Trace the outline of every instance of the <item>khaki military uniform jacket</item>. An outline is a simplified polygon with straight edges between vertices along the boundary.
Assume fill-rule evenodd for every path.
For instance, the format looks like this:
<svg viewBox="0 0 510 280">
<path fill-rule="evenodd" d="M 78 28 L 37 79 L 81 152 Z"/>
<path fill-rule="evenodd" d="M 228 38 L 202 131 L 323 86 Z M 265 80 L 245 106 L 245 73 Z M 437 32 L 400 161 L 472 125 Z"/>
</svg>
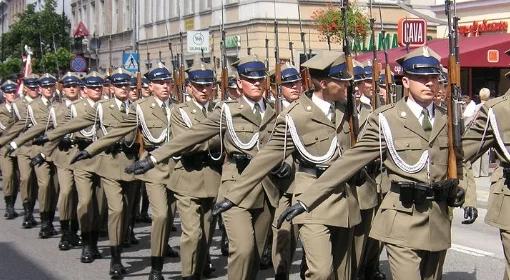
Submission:
<svg viewBox="0 0 510 280">
<path fill-rule="evenodd" d="M 51 142 L 56 141 L 67 134 L 71 134 L 71 138 L 76 142 L 83 141 L 92 141 L 96 140 L 97 128 L 97 122 L 95 105 L 91 105 L 87 99 L 81 99 L 72 103 L 68 109 L 65 117 L 66 121 L 58 125 L 55 129 L 48 131 L 46 135 Z M 69 166 L 69 168 L 76 168 L 84 171 L 95 172 L 101 167 L 100 161 L 91 157 L 90 159 L 81 160 Z M 74 156 L 78 150 L 78 145 L 75 144 L 72 150 L 67 151 L 73 156 Z M 70 162 L 70 158 L 68 158 L 68 162 Z"/>
<path fill-rule="evenodd" d="M 447 116 L 445 110 L 435 107 L 435 119 L 431 133 L 428 139 L 420 123 L 410 110 L 406 103 L 406 98 L 396 103 L 378 108 L 368 119 L 363 136 L 354 147 L 346 152 L 343 158 L 337 161 L 299 199 L 303 203 L 312 211 L 332 194 L 340 191 L 343 185 L 337 185 L 346 181 L 359 170 L 369 163 L 380 157 L 380 148 L 382 152 L 382 157 L 390 180 L 429 183 L 441 181 L 447 179 Z M 448 213 L 447 201 L 438 202 L 428 200 L 418 207 L 413 204 L 410 208 L 401 204 L 398 192 L 390 191 L 383 200 L 372 226 L 370 236 L 384 242 L 415 249 L 431 251 L 440 251 L 449 248 L 451 243 L 451 224 Z M 425 166 L 414 173 L 409 173 L 405 171 L 396 164 L 391 155 L 384 137 L 380 136 L 379 112 L 386 118 L 393 138 L 394 149 L 404 162 L 413 165 L 418 162 L 424 151 L 429 151 L 429 167 Z M 429 178 L 427 168 L 431 174 Z"/>
<path fill-rule="evenodd" d="M 199 169 L 193 167 L 193 163 L 188 161 L 192 159 L 197 153 L 205 154 L 213 153 L 215 158 L 220 157 L 219 161 L 224 159 L 219 154 L 220 145 L 219 141 L 219 137 L 215 137 L 198 145 L 195 149 L 196 152 L 189 155 L 183 155 L 176 165 L 172 173 L 168 184 L 172 190 L 179 194 L 194 197 L 203 198 L 212 197 L 216 199 L 221 180 L 221 170 L 219 170 L 222 162 L 216 164 L 217 168 L 213 168 L 209 165 L 204 165 L 197 163 L 201 168 Z M 192 126 L 197 124 L 201 121 L 206 118 L 201 109 L 194 101 L 188 101 L 184 103 L 176 105 L 172 111 L 171 118 L 171 127 L 173 135 L 178 135 L 186 133 Z M 209 160 L 212 164 L 214 162 L 209 154 Z M 207 108 L 209 113 L 213 108 Z M 183 158 L 186 163 L 183 165 Z M 211 103 L 208 107 L 212 107 Z"/>
<path fill-rule="evenodd" d="M 192 127 L 184 134 L 178 135 L 169 143 L 151 153 L 152 156 L 159 162 L 172 156 L 181 155 L 188 152 L 193 152 L 195 146 L 218 135 L 222 138 L 223 146 L 222 151 L 226 152 L 226 158 L 222 168 L 222 175 L 218 198 L 220 201 L 229 193 L 231 188 L 238 178 L 240 174 L 236 165 L 232 158 L 232 153 L 238 153 L 245 154 L 253 158 L 269 139 L 270 133 L 274 123 L 276 115 L 274 109 L 265 101 L 266 109 L 263 118 L 259 124 L 255 115 L 250 107 L 242 97 L 239 100 L 220 103 L 208 117 Z M 264 196 L 268 198 L 269 202 L 273 207 L 277 207 L 279 198 L 279 191 L 272 180 L 267 176 L 258 183 L 254 185 L 252 190 L 247 198 L 237 206 L 247 209 L 256 209 L 264 207 Z M 259 136 L 257 143 L 250 148 L 240 148 L 233 139 L 237 137 L 241 143 L 249 143 L 257 132 Z M 232 122 L 232 128 L 227 130 L 227 115 L 223 106 L 228 106 Z"/>
<path fill-rule="evenodd" d="M 377 206 L 378 202 L 377 185 L 377 175 L 379 175 L 378 169 L 374 170 L 376 162 L 374 162 L 369 165 L 371 168 L 365 170 L 365 181 L 362 185 L 357 187 L 356 190 L 360 209 L 362 210 L 371 209 Z M 366 125 L 369 117 L 373 110 L 371 105 L 360 101 L 359 121 L 360 131 L 362 131 Z M 358 136 L 361 138 L 363 133 Z"/>
<path fill-rule="evenodd" d="M 77 148 L 73 147 L 64 147 L 60 146 L 60 139 L 56 139 L 47 143 L 43 146 L 42 152 L 46 157 L 46 161 L 52 161 L 57 167 L 62 168 L 69 168 L 69 163 L 71 159 L 77 152 Z M 67 117 L 70 109 L 71 101 L 64 101 L 54 105 L 55 111 L 55 122 L 53 125 L 53 129 L 67 121 Z"/>
<path fill-rule="evenodd" d="M 100 153 L 110 146 L 126 137 L 138 128 L 142 137 L 144 149 L 153 149 L 162 145 L 172 137 L 169 120 L 170 116 L 166 116 L 159 104 L 156 101 L 154 95 L 145 99 L 141 99 L 131 105 L 129 109 L 128 115 L 124 118 L 122 122 L 117 122 L 107 134 L 85 149 L 90 155 L 95 155 Z M 159 184 L 167 184 L 170 174 L 175 164 L 174 160 L 170 159 L 159 163 L 152 169 L 141 175 L 136 175 L 135 178 L 145 182 L 149 182 Z M 168 110 L 170 114 L 173 109 L 173 105 L 170 103 Z M 149 154 L 146 150 L 140 157 L 145 157 Z M 143 132 L 144 125 L 147 131 Z M 158 138 L 156 139 L 148 139 L 150 138 Z M 166 134 L 164 133 L 166 128 Z"/>
<path fill-rule="evenodd" d="M 0 138 L 0 146 L 3 147 L 8 144 L 14 139 L 21 133 L 25 131 L 31 125 L 28 121 L 28 112 L 27 107 L 30 102 L 27 98 L 17 98 L 12 104 L 15 115 L 16 121 L 12 124 L 10 128 L 3 132 Z M 25 145 L 16 151 L 15 154 L 21 154 L 25 155 L 30 156 L 30 149 L 32 145 L 31 142 L 26 142 Z"/>
<path fill-rule="evenodd" d="M 510 90 L 505 95 L 490 100 L 484 103 L 471 125 L 466 131 L 463 137 L 463 144 L 465 160 L 473 161 L 486 152 L 489 148 L 493 148 L 502 166 L 507 167 L 510 163 L 510 159 L 507 157 L 510 144 L 510 124 L 506 119 L 510 112 Z M 491 187 L 488 206 L 488 210 L 484 221 L 488 224 L 504 230 L 510 230 L 510 191 L 509 186 L 505 183 L 506 179 L 503 175 L 503 168 L 497 168 L 491 178 Z M 498 129 L 496 130 L 494 124 L 490 121 L 488 115 L 490 109 L 495 116 L 496 125 Z M 500 138 L 502 145 L 499 145 L 496 135 Z"/>
<path fill-rule="evenodd" d="M 7 109 L 6 104 L 1 104 L 0 107 L 0 136 L 3 136 L 4 132 L 5 132 L 13 125 L 15 121 L 14 110 L 11 104 L 11 112 Z"/>
<path fill-rule="evenodd" d="M 299 166 L 299 161 L 304 161 L 300 151 L 296 148 L 297 144 L 293 139 L 288 129 L 289 125 L 286 121 L 286 115 L 290 116 L 294 122 L 299 141 L 308 153 L 318 157 L 326 155 L 332 144 L 337 146 L 334 153 L 323 165 L 329 165 L 341 156 L 350 146 L 350 129 L 344 114 L 345 108 L 337 104 L 335 126 L 314 103 L 309 96 L 303 94 L 299 99 L 286 108 L 278 118 L 271 139 L 257 155 L 239 179 L 235 187 L 226 198 L 237 204 L 242 204 L 250 190 L 256 184 L 273 168 L 282 162 L 291 153 Z M 329 194 L 328 198 L 324 200 L 322 204 L 308 213 L 304 213 L 293 220 L 295 224 L 314 223 L 349 228 L 353 227 L 361 221 L 359 209 L 354 188 L 347 184 L 342 184 L 337 190 Z M 316 175 L 308 173 L 298 166 L 294 180 L 293 199 L 299 199 L 309 189 L 315 187 Z M 335 144 L 335 135 L 337 140 Z"/>
<path fill-rule="evenodd" d="M 134 181 L 134 175 L 125 173 L 124 169 L 136 161 L 138 152 L 137 145 L 135 145 L 136 127 L 114 144 L 118 147 L 122 147 L 123 151 L 118 150 L 114 152 L 108 151 L 104 151 L 96 155 L 94 159 L 99 160 L 99 168 L 94 172 L 100 176 L 114 180 L 127 181 Z M 108 135 L 109 131 L 120 125 L 125 119 L 130 110 L 134 110 L 135 106 L 130 106 L 125 113 L 121 112 L 114 98 L 111 98 L 106 100 L 100 101 L 96 104 L 96 112 L 98 129 L 97 132 L 97 138 L 100 139 Z M 124 151 L 129 149 L 132 151 L 124 152 Z M 111 148 L 111 145 L 106 146 Z"/>
</svg>

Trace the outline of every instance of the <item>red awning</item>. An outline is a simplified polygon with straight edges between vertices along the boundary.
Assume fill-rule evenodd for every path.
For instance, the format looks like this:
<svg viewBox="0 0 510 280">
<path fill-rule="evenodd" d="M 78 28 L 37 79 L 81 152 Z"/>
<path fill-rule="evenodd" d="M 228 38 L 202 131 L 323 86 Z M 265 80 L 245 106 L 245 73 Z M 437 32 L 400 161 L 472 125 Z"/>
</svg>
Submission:
<svg viewBox="0 0 510 280">
<path fill-rule="evenodd" d="M 504 53 L 510 49 L 510 34 L 504 34 L 484 35 L 477 37 L 459 37 L 460 63 L 462 68 L 478 67 L 481 68 L 510 68 L 510 57 Z M 448 63 L 449 46 L 448 39 L 436 39 L 428 42 L 427 45 L 441 56 L 441 64 L 446 67 Z M 388 59 L 390 63 L 392 71 L 399 75 L 401 72 L 400 66 L 394 61 L 407 53 L 406 48 L 399 48 L 388 49 Z M 364 61 L 372 58 L 372 52 L 368 52 L 356 56 L 355 59 L 359 61 Z M 384 53 L 380 50 L 377 54 L 378 60 L 384 64 Z M 491 54 L 494 62 L 489 62 L 489 51 Z"/>
</svg>

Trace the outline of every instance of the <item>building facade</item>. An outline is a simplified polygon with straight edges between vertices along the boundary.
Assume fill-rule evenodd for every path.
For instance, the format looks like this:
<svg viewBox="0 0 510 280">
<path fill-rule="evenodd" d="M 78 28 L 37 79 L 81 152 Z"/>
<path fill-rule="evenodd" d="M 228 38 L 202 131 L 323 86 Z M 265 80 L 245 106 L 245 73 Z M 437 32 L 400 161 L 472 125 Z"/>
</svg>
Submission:
<svg viewBox="0 0 510 280">
<path fill-rule="evenodd" d="M 315 52 L 328 49 L 328 45 L 318 32 L 312 18 L 313 12 L 339 2 L 326 0 L 280 0 L 276 1 L 246 0 L 144 0 L 142 6 L 138 0 L 72 0 L 71 5 L 71 14 L 73 29 L 82 21 L 93 36 L 101 41 L 99 51 L 88 53 L 102 70 L 122 65 L 123 53 L 135 50 L 139 50 L 141 71 L 145 71 L 160 60 L 168 65 L 172 57 L 181 52 L 181 38 L 184 59 L 188 65 L 195 59 L 202 56 L 201 51 L 192 52 L 188 51 L 187 32 L 196 30 L 209 32 L 209 51 L 204 53 L 204 57 L 219 67 L 221 32 L 222 22 L 226 33 L 225 44 L 228 63 L 232 63 L 239 57 L 247 54 L 248 49 L 262 59 L 267 59 L 272 67 L 275 62 L 275 13 L 278 29 L 280 57 L 282 61 L 294 61 L 298 64 L 304 52 L 301 40 L 301 29 L 305 34 L 307 52 Z M 410 1 L 382 0 L 373 0 L 373 12 L 376 22 L 377 37 L 380 32 L 379 8 L 380 6 L 385 29 L 391 38 L 396 32 L 398 19 L 416 16 L 401 7 L 403 5 L 423 15 L 434 16 L 429 7 L 434 4 L 435 0 Z M 358 0 L 357 4 L 368 13 L 368 0 Z M 341 44 L 332 41 L 331 49 L 341 51 Z M 429 24 L 429 34 L 435 35 L 435 24 Z M 366 47 L 367 42 L 357 42 L 356 46 L 361 50 Z M 293 57 L 289 48 L 289 42 L 293 42 Z M 266 51 L 266 38 L 269 46 Z"/>
</svg>

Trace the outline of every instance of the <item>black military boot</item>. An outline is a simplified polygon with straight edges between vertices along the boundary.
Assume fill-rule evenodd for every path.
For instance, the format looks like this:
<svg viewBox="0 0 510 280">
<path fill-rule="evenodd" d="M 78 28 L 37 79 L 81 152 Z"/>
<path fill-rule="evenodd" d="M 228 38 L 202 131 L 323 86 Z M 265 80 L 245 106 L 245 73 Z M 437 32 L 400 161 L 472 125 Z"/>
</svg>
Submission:
<svg viewBox="0 0 510 280">
<path fill-rule="evenodd" d="M 166 251 L 166 256 L 172 258 L 177 258 L 179 257 L 179 253 L 173 249 L 170 245 L 167 244 Z"/>
<path fill-rule="evenodd" d="M 221 234 L 221 242 L 220 246 L 221 252 L 223 256 L 228 256 L 229 254 L 229 243 L 227 235 L 225 230 L 220 228 Z"/>
<path fill-rule="evenodd" d="M 22 227 L 28 229 L 33 227 L 38 225 L 36 224 L 38 224 L 33 215 L 33 211 L 34 207 L 33 203 L 29 202 L 25 202 L 24 204 L 23 202 L 24 212 L 24 219 L 22 225 Z"/>
<path fill-rule="evenodd" d="M 110 274 L 112 279 L 121 279 L 123 275 L 127 272 L 121 263 L 121 246 L 112 246 L 110 247 L 111 253 Z"/>
<path fill-rule="evenodd" d="M 214 276 L 214 274 L 213 274 L 216 270 L 212 264 L 210 255 L 208 252 L 206 259 L 206 261 L 204 269 L 202 273 L 202 275 L 206 278 L 213 278 Z"/>
<path fill-rule="evenodd" d="M 273 279 L 278 280 L 288 280 L 289 278 L 289 273 L 287 272 L 279 272 L 275 274 L 275 278 Z"/>
<path fill-rule="evenodd" d="M 99 236 L 99 232 L 97 231 L 93 231 L 92 233 L 91 231 L 89 242 L 91 248 L 95 259 L 101 259 L 102 257 L 102 256 L 97 246 Z"/>
<path fill-rule="evenodd" d="M 69 250 L 74 246 L 71 242 L 71 233 L 70 229 L 69 220 L 62 220 L 60 221 L 61 231 L 61 239 L 58 246 L 60 250 Z"/>
<path fill-rule="evenodd" d="M 163 280 L 164 278 L 162 274 L 163 265 L 164 261 L 164 257 L 152 256 L 151 259 L 151 270 L 149 275 L 148 280 Z"/>
<path fill-rule="evenodd" d="M 14 204 L 15 202 L 13 198 L 15 197 L 11 196 L 5 196 L 6 212 L 5 216 L 7 220 L 8 219 L 13 219 L 17 217 L 18 215 L 14 208 Z"/>
<path fill-rule="evenodd" d="M 265 246 L 261 257 L 259 266 L 261 270 L 265 270 L 272 267 L 272 254 L 271 256 L 272 250 L 272 233 L 270 232 L 269 236 L 268 234 L 268 239 Z"/>
<path fill-rule="evenodd" d="M 386 276 L 382 271 L 381 273 L 380 268 L 378 265 L 377 268 L 366 272 L 365 277 L 365 279 L 376 280 L 386 280 Z"/>
<path fill-rule="evenodd" d="M 49 229 L 51 236 L 57 235 L 58 233 L 54 227 L 53 224 L 55 215 L 55 211 L 49 211 L 48 214 L 48 223 Z"/>
<path fill-rule="evenodd" d="M 39 236 L 41 239 L 45 239 L 51 237 L 52 235 L 52 230 L 50 227 L 49 213 L 47 212 L 41 212 L 40 215 L 41 222 L 41 226 L 39 234 Z"/>
<path fill-rule="evenodd" d="M 82 237 L 82 245 L 81 262 L 84 263 L 90 263 L 94 261 L 95 260 L 94 253 L 91 247 L 90 242 L 90 237 L 91 233 L 89 232 L 83 232 L 81 233 Z"/>
<path fill-rule="evenodd" d="M 79 235 L 78 236 L 79 225 L 78 220 L 74 219 L 73 218 L 70 222 L 70 241 L 73 246 L 82 246 L 82 241 Z"/>
</svg>

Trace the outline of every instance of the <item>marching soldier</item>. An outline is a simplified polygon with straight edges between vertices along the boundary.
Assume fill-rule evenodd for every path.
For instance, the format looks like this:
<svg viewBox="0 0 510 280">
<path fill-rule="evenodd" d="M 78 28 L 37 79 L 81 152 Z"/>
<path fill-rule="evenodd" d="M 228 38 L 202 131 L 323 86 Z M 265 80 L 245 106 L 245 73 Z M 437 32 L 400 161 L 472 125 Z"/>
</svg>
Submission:
<svg viewBox="0 0 510 280">
<path fill-rule="evenodd" d="M 33 215 L 34 207 L 37 196 L 37 183 L 35 180 L 33 169 L 30 164 L 31 161 L 30 156 L 32 145 L 32 143 L 28 142 L 17 150 L 15 154 L 17 161 L 19 172 L 19 181 L 21 197 L 23 202 L 24 214 L 24 219 L 22 224 L 23 228 L 31 228 L 37 225 L 37 223 Z M 28 113 L 27 108 L 28 104 L 38 97 L 38 82 L 39 76 L 32 74 L 24 78 L 24 97 L 18 97 L 12 104 L 15 122 L 10 128 L 3 132 L 0 138 L 0 146 L 5 147 L 4 152 L 7 153 L 8 146 L 5 146 L 22 132 L 23 132 L 26 127 L 24 122 Z"/>
<path fill-rule="evenodd" d="M 290 223 L 285 223 L 278 229 L 273 227 L 272 251 L 271 255 L 273 266 L 275 273 L 275 279 L 288 279 L 294 254 L 297 246 L 298 231 L 297 226 Z M 289 64 L 284 64 L 281 70 L 281 80 L 282 108 L 287 108 L 293 102 L 299 99 L 303 92 L 303 88 L 301 76 L 298 70 L 293 66 Z M 274 216 L 277 217 L 287 208 L 291 205 L 294 185 L 293 184 L 295 168 L 292 157 L 286 158 L 286 163 L 289 164 L 288 177 L 283 180 L 279 180 L 279 185 L 281 196 Z M 275 81 L 274 73 L 270 80 Z M 275 219 L 272 223 L 276 224 Z"/>
<path fill-rule="evenodd" d="M 100 180 L 98 176 L 95 172 L 99 167 L 100 161 L 93 159 L 88 159 L 72 164 L 69 166 L 73 171 L 78 198 L 77 214 L 80 227 L 83 245 L 80 259 L 82 263 L 90 263 L 97 259 L 102 258 L 97 246 L 99 232 L 98 205 L 95 194 L 98 191 Z M 96 103 L 102 99 L 102 86 L 104 79 L 96 72 L 90 72 L 83 80 L 85 98 L 79 99 L 71 104 L 66 115 L 68 121 L 48 132 L 40 139 L 36 139 L 35 143 L 43 144 L 48 141 L 54 141 L 63 137 L 69 134 L 72 141 L 72 149 L 68 152 L 73 155 L 78 151 L 83 150 L 96 139 L 96 125 L 93 119 L 92 124 L 84 119 L 90 111 L 94 116 Z"/>
<path fill-rule="evenodd" d="M 127 172 L 144 173 L 151 169 L 157 164 L 173 156 L 177 156 L 190 151 L 197 145 L 218 135 L 222 138 L 222 147 L 227 155 L 222 171 L 222 183 L 220 187 L 218 196 L 221 200 L 228 193 L 240 174 L 257 152 L 257 149 L 266 143 L 275 117 L 275 112 L 268 102 L 263 97 L 266 73 L 265 64 L 255 56 L 246 56 L 232 65 L 237 68 L 239 76 L 237 83 L 243 94 L 237 101 L 227 101 L 219 106 L 205 119 L 190 128 L 187 132 L 177 136 L 169 143 L 155 151 L 126 170 Z M 278 190 L 267 176 L 262 183 L 257 184 L 254 190 L 244 204 L 233 208 L 222 214 L 229 241 L 228 279 L 256 279 L 260 259 L 264 246 L 272 217 L 273 207 L 277 206 L 279 195 Z"/>
<path fill-rule="evenodd" d="M 353 266 L 354 264 L 353 276 L 362 279 L 385 279 L 385 277 L 379 270 L 379 263 L 380 245 L 378 241 L 373 239 L 368 236 L 379 202 L 378 194 L 377 177 L 380 173 L 380 165 L 377 161 L 368 165 L 363 171 L 365 180 L 364 183 L 356 188 L 361 217 L 361 223 L 354 228 L 354 241 L 353 248 L 354 255 Z M 366 124 L 369 116 L 373 112 L 372 99 L 375 93 L 372 87 L 372 67 L 370 60 L 363 63 L 354 62 L 354 81 L 358 89 L 360 97 L 358 111 L 360 131 L 362 131 Z"/>
<path fill-rule="evenodd" d="M 316 181 L 335 159 L 341 156 L 350 146 L 349 127 L 344 114 L 348 81 L 352 78 L 346 70 L 344 54 L 326 51 L 319 54 L 304 63 L 303 67 L 309 68 L 315 91 L 306 93 L 284 110 L 278 118 L 270 141 L 259 152 L 236 182 L 235 186 L 225 195 L 225 200 L 215 206 L 215 210 L 224 211 L 235 205 L 243 205 L 250 196 L 255 185 L 274 168 L 280 166 L 282 161 L 292 153 L 297 169 L 294 180 L 293 201 L 298 200 L 310 186 L 314 186 Z M 354 188 L 347 184 L 341 184 L 342 192 L 331 193 L 321 206 L 294 220 L 294 224 L 299 225 L 299 234 L 306 256 L 307 270 L 305 274 L 306 279 L 350 279 L 350 262 L 352 238 L 352 228 L 361 221 Z"/>
<path fill-rule="evenodd" d="M 153 95 L 134 104 L 122 122 L 115 122 L 116 127 L 85 150 L 82 154 L 86 157 L 91 157 L 99 153 L 118 141 L 139 127 L 142 138 L 144 151 L 142 156 L 146 156 L 147 154 L 171 139 L 170 120 L 170 115 L 173 105 L 169 100 L 170 92 L 172 85 L 172 78 L 168 69 L 160 65 L 148 72 L 147 77 L 150 81 L 149 87 Z M 136 177 L 145 183 L 150 203 L 152 215 L 151 244 L 151 272 L 148 279 L 163 279 L 162 272 L 164 256 L 176 257 L 179 255 L 167 245 L 170 226 L 173 221 L 173 213 L 171 213 L 169 205 L 173 197 L 166 184 L 175 162 L 171 159 L 160 162 L 154 169 L 142 175 Z"/>
<path fill-rule="evenodd" d="M 25 132 L 12 141 L 7 148 L 11 152 L 28 142 L 40 134 L 48 130 L 49 125 L 54 125 L 50 120 L 50 111 L 54 113 L 53 102 L 55 92 L 56 78 L 49 74 L 45 74 L 38 80 L 39 86 L 40 96 L 32 101 L 27 107 L 27 115 L 23 120 L 25 124 Z M 55 168 L 51 162 L 44 162 L 39 165 L 34 167 L 35 174 L 37 179 L 38 191 L 39 208 L 41 219 L 41 228 L 39 234 L 39 238 L 48 238 L 57 234 L 53 226 L 53 222 L 57 203 L 58 187 L 53 179 Z M 29 156 L 34 157 L 40 153 L 42 148 L 33 144 Z"/>
<path fill-rule="evenodd" d="M 13 219 L 19 215 L 14 208 L 16 197 L 17 197 L 18 187 L 17 163 L 16 158 L 7 154 L 3 146 L 0 151 L 0 165 L 2 176 L 4 197 L 6 206 L 6 212 L 4 216 L 8 219 Z M 12 82 L 11 80 L 7 80 L 2 84 L 1 89 L 2 90 L 5 103 L 0 107 L 0 137 L 13 125 L 16 120 L 16 113 L 13 107 L 13 104 L 16 99 L 17 95 L 16 93 L 17 87 L 16 83 Z"/>
<path fill-rule="evenodd" d="M 93 151 L 93 144 L 76 154 L 71 162 L 79 161 L 92 157 L 89 151 L 98 156 L 94 158 L 99 162 L 99 168 L 94 172 L 100 176 L 101 186 L 105 192 L 108 205 L 108 232 L 111 252 L 110 275 L 114 278 L 122 277 L 126 272 L 121 262 L 121 245 L 127 232 L 125 228 L 129 225 L 125 222 L 131 220 L 132 206 L 136 190 L 130 183 L 134 180 L 134 176 L 123 173 L 124 168 L 134 162 L 138 152 L 138 148 L 135 144 L 136 136 L 136 129 L 132 129 L 130 133 L 126 134 L 121 140 L 102 148 L 101 153 Z M 128 96 L 131 74 L 119 68 L 111 75 L 110 80 L 113 86 L 113 98 L 98 103 L 94 112 L 89 110 L 84 118 L 91 124 L 98 122 L 98 140 L 106 136 L 123 122 L 130 110 L 135 110 L 134 106 L 129 106 Z"/>
<path fill-rule="evenodd" d="M 500 161 L 500 165 L 494 172 L 491 179 L 491 183 L 488 207 L 485 219 L 486 223 L 499 229 L 502 244 L 506 259 L 506 270 L 503 279 L 510 279 L 510 230 L 508 216 L 508 210 L 509 204 L 508 199 L 510 192 L 510 156 L 508 152 L 507 141 L 504 137 L 510 129 L 509 123 L 506 119 L 509 113 L 510 89 L 505 94 L 497 98 L 486 101 L 480 109 L 477 115 L 463 137 L 463 146 L 466 161 L 473 161 L 484 154 L 490 148 L 494 148 L 495 153 Z M 471 212 L 474 216 L 476 211 L 473 209 L 467 209 L 468 213 L 465 213 L 466 219 Z M 510 80 L 510 71 L 504 76 Z M 510 50 L 505 53 L 510 54 Z"/>
<path fill-rule="evenodd" d="M 221 155 L 219 151 L 219 139 L 216 137 L 194 148 L 194 153 L 184 154 L 177 163 L 171 175 L 168 184 L 175 195 L 178 210 L 180 214 L 182 231 L 180 253 L 183 279 L 200 279 L 203 273 L 208 274 L 213 273 L 209 270 L 205 271 L 206 260 L 215 224 L 211 212 L 220 186 L 221 170 Z M 189 90 L 192 100 L 179 104 L 172 110 L 171 119 L 172 135 L 182 134 L 205 118 L 211 113 L 213 105 L 210 101 L 213 96 L 214 72 L 210 66 L 199 62 L 187 70 L 190 83 Z"/>
<path fill-rule="evenodd" d="M 343 158 L 337 161 L 304 193 L 298 198 L 295 204 L 284 212 L 280 218 L 290 220 L 305 212 L 310 213 L 323 205 L 332 194 L 346 191 L 340 183 L 345 182 L 366 165 L 379 158 L 383 161 L 392 182 L 390 192 L 385 196 L 374 220 L 369 236 L 382 241 L 386 247 L 393 279 L 440 279 L 442 275 L 442 267 L 447 249 L 451 243 L 451 223 L 448 213 L 448 206 L 461 206 L 464 192 L 456 187 L 456 183 L 446 179 L 447 175 L 447 146 L 446 112 L 432 103 L 437 89 L 440 65 L 439 56 L 427 47 L 421 47 L 397 60 L 404 70 L 403 85 L 409 92 L 409 96 L 396 103 L 382 107 L 371 114 L 367 122 L 363 136 L 355 146 L 344 154 Z"/>
</svg>

